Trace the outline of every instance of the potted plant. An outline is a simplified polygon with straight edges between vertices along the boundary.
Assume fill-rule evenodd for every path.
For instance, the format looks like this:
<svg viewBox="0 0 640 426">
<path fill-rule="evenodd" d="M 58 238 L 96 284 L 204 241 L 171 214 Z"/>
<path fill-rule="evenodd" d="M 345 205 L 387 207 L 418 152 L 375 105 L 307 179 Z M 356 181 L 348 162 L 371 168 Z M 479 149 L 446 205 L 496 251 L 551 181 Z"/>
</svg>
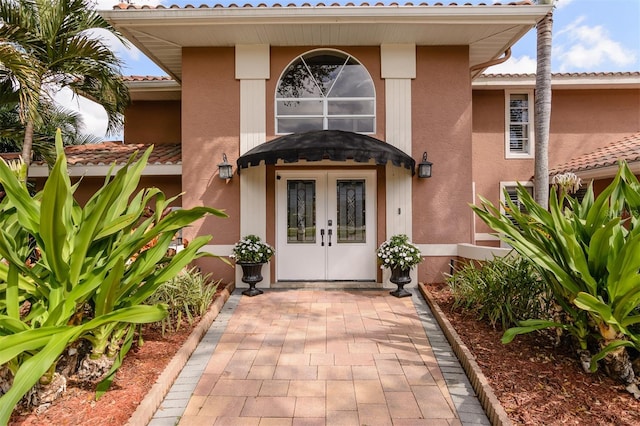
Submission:
<svg viewBox="0 0 640 426">
<path fill-rule="evenodd" d="M 421 253 L 417 246 L 409 242 L 408 236 L 404 234 L 399 234 L 393 236 L 378 247 L 377 252 L 377 260 L 382 270 L 388 267 L 391 271 L 390 281 L 399 287 L 390 293 L 394 296 L 399 297 L 407 297 L 412 295 L 402 287 L 411 282 L 410 271 L 412 268 L 423 260 Z"/>
<path fill-rule="evenodd" d="M 234 244 L 230 258 L 235 260 L 235 262 L 241 266 L 243 271 L 242 281 L 249 284 L 249 288 L 241 293 L 248 296 L 253 296 L 264 293 L 263 291 L 255 288 L 255 285 L 263 279 L 261 273 L 262 265 L 268 262 L 275 253 L 274 249 L 268 244 L 262 241 L 261 238 L 255 235 L 247 235 L 235 244 Z"/>
</svg>

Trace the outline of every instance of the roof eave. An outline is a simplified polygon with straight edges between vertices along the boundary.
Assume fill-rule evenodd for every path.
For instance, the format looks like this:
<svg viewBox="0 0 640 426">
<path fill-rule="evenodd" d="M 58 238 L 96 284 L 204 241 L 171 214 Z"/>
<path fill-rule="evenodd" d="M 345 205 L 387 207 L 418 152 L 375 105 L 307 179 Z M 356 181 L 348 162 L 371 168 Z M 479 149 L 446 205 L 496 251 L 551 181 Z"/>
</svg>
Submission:
<svg viewBox="0 0 640 426">
<path fill-rule="evenodd" d="M 569 172 L 573 172 L 577 176 L 583 180 L 594 180 L 611 178 L 615 177 L 619 169 L 618 164 L 580 170 L 565 170 L 561 172 L 554 172 L 552 175 Z M 640 161 L 627 162 L 632 173 L 636 175 L 640 174 Z"/>
<path fill-rule="evenodd" d="M 102 16 L 117 27 L 134 25 L 141 26 L 194 25 L 192 24 L 225 25 L 256 23 L 277 25 L 315 23 L 331 24 L 338 23 L 440 23 L 451 24 L 508 22 L 516 24 L 529 24 L 534 25 L 553 8 L 549 5 L 493 5 L 489 6 L 327 6 L 301 7 L 277 7 L 265 8 L 259 7 L 229 8 L 137 9 L 119 9 L 98 11 Z"/>
<path fill-rule="evenodd" d="M 380 36 L 385 32 L 371 30 L 370 34 L 360 33 L 358 45 L 378 46 L 385 43 L 414 43 L 418 45 L 429 45 L 423 34 L 424 29 L 434 25 L 442 27 L 441 36 L 432 45 L 460 45 L 459 28 L 464 27 L 485 29 L 489 26 L 495 26 L 492 35 L 477 31 L 468 41 L 471 51 L 479 53 L 469 63 L 473 66 L 497 58 L 516 42 L 552 9 L 552 5 L 507 4 L 503 5 L 419 6 L 355 6 L 243 7 L 118 9 L 100 12 L 112 25 L 176 81 L 181 81 L 181 49 L 186 46 L 197 47 L 202 39 L 198 34 L 210 34 L 214 28 L 224 29 L 224 40 L 204 46 L 233 46 L 239 44 L 268 44 L 274 46 L 291 46 L 291 37 L 280 41 L 281 28 L 288 25 L 297 26 L 322 26 L 321 30 L 333 35 L 331 45 L 350 45 L 353 39 L 335 30 L 348 25 L 385 28 L 400 26 L 405 30 L 398 40 L 392 39 L 398 35 L 389 33 L 390 40 Z M 318 45 L 318 39 L 309 34 L 309 40 L 301 40 L 295 45 Z M 259 34 L 248 35 L 245 29 L 249 26 L 262 28 Z M 179 35 L 170 36 L 168 29 L 178 31 Z M 483 70 L 473 71 L 473 77 Z M 498 38 L 508 32 L 508 37 Z"/>
</svg>

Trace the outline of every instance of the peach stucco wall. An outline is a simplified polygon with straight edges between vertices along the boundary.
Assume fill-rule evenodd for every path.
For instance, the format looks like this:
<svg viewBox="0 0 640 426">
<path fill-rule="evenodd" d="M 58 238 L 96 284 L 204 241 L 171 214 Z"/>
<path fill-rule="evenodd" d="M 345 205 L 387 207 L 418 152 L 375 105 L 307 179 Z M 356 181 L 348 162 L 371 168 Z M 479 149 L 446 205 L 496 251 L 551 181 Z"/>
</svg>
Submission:
<svg viewBox="0 0 640 426">
<path fill-rule="evenodd" d="M 180 101 L 134 101 L 127 109 L 125 116 L 124 137 L 125 143 L 166 144 L 173 144 L 180 143 L 181 139 L 181 105 Z"/>
<path fill-rule="evenodd" d="M 471 241 L 472 235 L 471 227 L 472 217 L 468 204 L 472 199 L 472 156 L 471 145 L 472 129 L 470 80 L 467 47 L 417 47 L 417 77 L 412 83 L 412 125 L 413 145 L 412 156 L 418 163 L 426 150 L 428 158 L 433 164 L 433 176 L 428 179 L 413 178 L 413 241 L 422 244 L 451 244 Z M 442 281 L 442 272 L 448 271 L 448 260 L 441 258 L 428 258 L 419 266 L 418 279 L 422 281 Z"/>
<path fill-rule="evenodd" d="M 240 179 L 236 176 L 227 182 L 218 178 L 217 164 L 221 162 L 225 152 L 229 162 L 234 164 L 239 154 L 239 82 L 235 78 L 235 67 L 234 48 L 183 48 L 182 115 L 182 143 L 184 207 L 190 207 L 203 205 L 225 210 L 230 218 L 224 219 L 211 216 L 194 224 L 185 234 L 188 239 L 196 235 L 213 235 L 210 244 L 223 245 L 235 243 L 239 238 L 239 189 Z M 212 266 L 215 277 L 228 281 L 233 279 L 233 270 L 218 261 L 207 262 Z"/>
<path fill-rule="evenodd" d="M 592 151 L 603 145 L 613 142 L 633 133 L 640 131 L 640 89 L 632 90 L 555 90 L 552 95 L 552 117 L 550 127 L 550 148 L 549 163 L 550 167 L 564 163 L 575 157 Z"/>
<path fill-rule="evenodd" d="M 181 176 L 142 176 L 137 189 L 133 195 L 144 188 L 155 187 L 159 189 L 165 194 L 166 198 L 174 197 L 180 194 L 182 190 L 181 185 Z M 102 187 L 105 181 L 104 177 L 82 177 L 82 183 L 74 194 L 74 198 L 80 205 L 84 205 L 95 193 L 98 189 Z M 44 186 L 45 182 L 45 178 L 37 178 L 35 181 L 35 190 L 41 190 Z M 182 200 L 179 198 L 170 205 L 177 207 L 181 206 Z M 70 182 L 75 185 L 80 178 L 72 177 Z"/>
<path fill-rule="evenodd" d="M 552 94 L 552 116 L 550 126 L 549 161 L 550 168 L 636 132 L 640 132 L 640 90 L 601 89 L 597 90 L 554 90 Z M 473 177 L 477 196 L 481 195 L 496 204 L 500 200 L 500 181 L 530 181 L 534 173 L 534 159 L 505 159 L 504 119 L 505 94 L 503 90 L 474 90 L 473 95 Z M 490 228 L 476 218 L 476 232 L 481 233 L 491 232 Z M 476 204 L 481 202 L 476 198 Z"/>
</svg>

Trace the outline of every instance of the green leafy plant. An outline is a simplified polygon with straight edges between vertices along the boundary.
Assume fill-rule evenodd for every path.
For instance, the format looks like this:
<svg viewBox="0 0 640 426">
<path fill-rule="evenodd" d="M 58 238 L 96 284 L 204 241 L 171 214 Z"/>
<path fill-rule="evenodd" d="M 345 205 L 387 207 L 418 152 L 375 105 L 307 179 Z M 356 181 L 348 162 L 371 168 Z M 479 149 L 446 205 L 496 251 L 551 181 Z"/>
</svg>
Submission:
<svg viewBox="0 0 640 426">
<path fill-rule="evenodd" d="M 583 365 L 593 371 L 600 360 L 604 361 L 605 370 L 616 379 L 633 386 L 635 379 L 626 348 L 632 347 L 640 351 L 640 339 L 631 326 L 640 323 L 637 308 L 640 302 L 640 183 L 625 163 L 621 163 L 617 174 L 610 185 L 594 198 L 593 188 L 589 187 L 582 203 L 569 197 L 563 189 L 551 192 L 548 211 L 535 203 L 524 187 L 519 187 L 518 196 L 528 212 L 524 214 L 508 200 L 506 206 L 516 225 L 487 200 L 482 199 L 482 207 L 472 206 L 473 211 L 519 253 L 532 261 L 552 291 L 554 301 L 561 309 L 563 314 L 553 321 L 534 319 L 521 322 L 519 327 L 507 330 L 503 337 L 504 342 L 510 342 L 516 335 L 550 327 L 556 327 L 568 331 L 577 341 Z M 592 355 L 591 348 L 597 348 Z"/>
<path fill-rule="evenodd" d="M 421 253 L 417 246 L 411 243 L 407 235 L 402 234 L 392 236 L 389 240 L 382 243 L 378 248 L 376 253 L 378 263 L 382 269 L 398 267 L 403 270 L 410 269 L 419 263 L 423 260 Z"/>
<path fill-rule="evenodd" d="M 269 261 L 276 251 L 268 244 L 261 240 L 261 238 L 255 235 L 248 235 L 244 237 L 233 246 L 231 258 L 237 262 L 258 263 L 265 263 Z"/>
<path fill-rule="evenodd" d="M 145 302 L 145 304 L 153 305 L 161 303 L 167 305 L 169 313 L 167 317 L 161 321 L 163 333 L 167 330 L 172 331 L 178 331 L 185 318 L 189 325 L 193 323 L 194 317 L 204 315 L 212 301 L 219 285 L 221 281 L 211 282 L 210 275 L 203 275 L 195 268 L 191 268 L 183 271 L 172 279 L 162 284 Z"/>
<path fill-rule="evenodd" d="M 115 174 L 108 173 L 104 184 L 82 208 L 74 199 L 73 194 L 76 187 L 71 185 L 60 134 L 56 133 L 57 160 L 42 191 L 34 196 L 30 196 L 24 183 L 17 179 L 5 162 L 0 162 L 0 181 L 7 195 L 0 203 L 0 343 L 0 368 L 7 367 L 14 377 L 11 387 L 0 399 L 0 424 L 6 424 L 17 401 L 38 381 L 44 381 L 54 373 L 58 359 L 68 346 L 84 338 L 92 344 L 91 359 L 109 357 L 111 367 L 99 389 L 104 389 L 111 379 L 133 339 L 132 325 L 159 321 L 167 315 L 166 306 L 141 304 L 164 282 L 171 279 L 193 260 L 206 254 L 198 251 L 212 238 L 208 236 L 197 237 L 182 251 L 170 258 L 165 256 L 175 232 L 208 214 L 224 217 L 224 213 L 213 208 L 201 207 L 161 214 L 174 199 L 167 199 L 159 189 L 151 188 L 135 192 L 151 150 L 147 150 L 136 162 L 136 154 Z M 155 207 L 155 211 L 149 215 L 149 206 Z"/>
<path fill-rule="evenodd" d="M 529 260 L 516 255 L 511 255 L 504 257 L 497 257 L 479 264 L 467 263 L 447 279 L 454 301 L 454 307 L 460 307 L 475 314 L 479 320 L 486 319 L 494 326 L 499 323 L 503 329 L 517 325 L 517 321 L 544 316 L 547 311 L 546 288 L 538 273 Z"/>
</svg>

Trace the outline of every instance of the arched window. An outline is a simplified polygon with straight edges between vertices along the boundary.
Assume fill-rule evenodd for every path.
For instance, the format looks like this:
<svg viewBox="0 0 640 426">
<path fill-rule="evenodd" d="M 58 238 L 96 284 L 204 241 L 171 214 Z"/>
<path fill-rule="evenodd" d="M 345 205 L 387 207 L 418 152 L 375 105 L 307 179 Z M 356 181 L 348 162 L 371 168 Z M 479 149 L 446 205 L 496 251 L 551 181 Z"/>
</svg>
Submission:
<svg viewBox="0 0 640 426">
<path fill-rule="evenodd" d="M 366 68 L 351 56 L 338 51 L 320 50 L 304 54 L 291 63 L 282 75 L 276 90 L 276 134 L 283 134 L 322 130 L 342 130 L 363 133 L 375 133 L 375 91 L 373 82 Z"/>
</svg>

